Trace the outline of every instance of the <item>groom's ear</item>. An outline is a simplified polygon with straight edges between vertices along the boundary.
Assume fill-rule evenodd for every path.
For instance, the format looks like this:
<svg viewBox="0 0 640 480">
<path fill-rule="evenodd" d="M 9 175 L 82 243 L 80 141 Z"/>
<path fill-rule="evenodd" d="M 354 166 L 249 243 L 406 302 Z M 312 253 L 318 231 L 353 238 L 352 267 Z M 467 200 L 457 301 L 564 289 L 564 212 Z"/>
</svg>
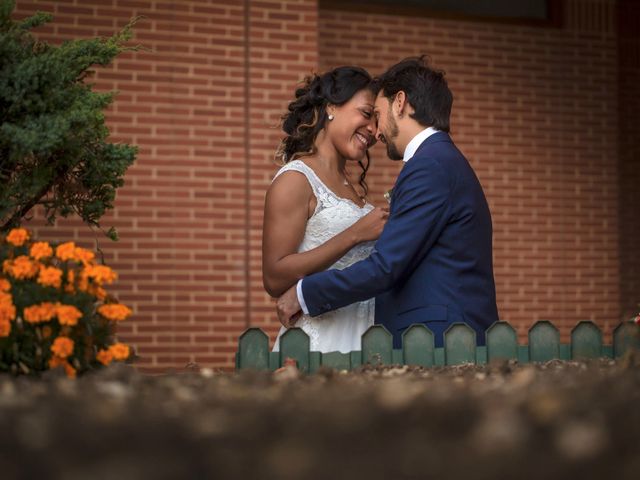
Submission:
<svg viewBox="0 0 640 480">
<path fill-rule="evenodd" d="M 401 90 L 396 93 L 392 105 L 393 110 L 394 110 L 398 117 L 402 118 L 406 108 L 407 104 L 407 99 L 406 95 L 404 91 Z"/>
</svg>

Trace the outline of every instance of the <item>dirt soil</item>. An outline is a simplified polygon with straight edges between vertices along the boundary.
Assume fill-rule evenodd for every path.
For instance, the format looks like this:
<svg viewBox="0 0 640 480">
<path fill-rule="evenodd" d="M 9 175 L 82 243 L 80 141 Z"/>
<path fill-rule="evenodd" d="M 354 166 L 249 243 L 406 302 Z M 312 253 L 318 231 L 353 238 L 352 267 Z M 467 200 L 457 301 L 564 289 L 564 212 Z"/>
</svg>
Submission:
<svg viewBox="0 0 640 480">
<path fill-rule="evenodd" d="M 640 368 L 632 358 L 618 363 L 606 360 L 588 363 L 555 361 L 539 365 L 498 364 L 486 366 L 470 365 L 430 369 L 403 367 L 367 367 L 351 373 L 326 370 L 310 376 L 302 376 L 291 366 L 275 374 L 251 372 L 236 374 L 218 373 L 205 369 L 159 376 L 143 375 L 131 367 L 113 368 L 72 381 L 52 372 L 40 380 L 0 376 L 0 479 L 181 479 L 204 478 L 260 479 L 394 479 L 419 478 L 484 479 L 640 479 Z"/>
</svg>

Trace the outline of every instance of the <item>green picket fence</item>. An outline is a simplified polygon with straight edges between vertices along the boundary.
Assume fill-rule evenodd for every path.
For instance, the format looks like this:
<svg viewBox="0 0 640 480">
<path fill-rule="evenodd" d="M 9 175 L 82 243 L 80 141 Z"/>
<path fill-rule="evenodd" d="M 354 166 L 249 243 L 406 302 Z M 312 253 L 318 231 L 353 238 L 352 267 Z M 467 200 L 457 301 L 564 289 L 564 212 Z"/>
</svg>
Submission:
<svg viewBox="0 0 640 480">
<path fill-rule="evenodd" d="M 433 333 L 424 325 L 413 325 L 404 332 L 402 349 L 392 349 L 392 335 L 381 325 L 373 325 L 362 335 L 362 350 L 345 353 L 336 352 L 326 353 L 310 351 L 309 337 L 300 328 L 291 328 L 280 338 L 280 352 L 270 352 L 268 336 L 259 328 L 249 328 L 239 337 L 239 347 L 236 356 L 236 369 L 274 370 L 282 366 L 286 358 L 294 358 L 302 371 L 312 373 L 322 366 L 343 370 L 349 370 L 365 364 L 393 364 L 416 365 L 428 367 L 469 363 L 482 364 L 495 360 L 515 359 L 519 362 L 543 362 L 554 359 L 566 360 L 621 357 L 630 348 L 640 349 L 640 339 L 637 326 L 632 322 L 623 322 L 614 329 L 612 345 L 604 345 L 601 330 L 591 321 L 580 322 L 571 332 L 570 344 L 561 344 L 558 330 L 550 321 L 539 321 L 529 330 L 527 346 L 518 344 L 516 331 L 506 322 L 501 321 L 494 324 L 486 331 L 486 346 L 476 346 L 476 332 L 464 323 L 453 324 L 444 334 L 444 347 L 435 348 Z"/>
</svg>

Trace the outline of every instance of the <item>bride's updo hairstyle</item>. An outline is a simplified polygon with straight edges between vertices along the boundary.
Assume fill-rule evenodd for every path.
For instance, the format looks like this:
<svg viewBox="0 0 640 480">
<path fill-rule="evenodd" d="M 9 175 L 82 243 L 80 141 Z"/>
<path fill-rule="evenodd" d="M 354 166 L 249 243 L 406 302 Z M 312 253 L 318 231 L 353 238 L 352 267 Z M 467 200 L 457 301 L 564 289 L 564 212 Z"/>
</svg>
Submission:
<svg viewBox="0 0 640 480">
<path fill-rule="evenodd" d="M 314 143 L 319 133 L 325 126 L 328 121 L 327 106 L 331 105 L 340 106 L 346 103 L 358 92 L 371 86 L 372 79 L 368 72 L 362 68 L 350 66 L 343 66 L 319 75 L 316 74 L 306 77 L 301 87 L 296 90 L 295 99 L 288 106 L 288 112 L 282 116 L 282 129 L 287 134 L 280 144 L 276 152 L 276 160 L 286 163 L 296 159 L 316 153 Z M 363 171 L 360 178 L 360 184 L 363 188 L 366 196 L 368 189 L 365 181 L 366 173 L 369 167 L 369 155 L 366 151 L 367 162 L 366 166 L 362 161 L 358 161 Z"/>
</svg>

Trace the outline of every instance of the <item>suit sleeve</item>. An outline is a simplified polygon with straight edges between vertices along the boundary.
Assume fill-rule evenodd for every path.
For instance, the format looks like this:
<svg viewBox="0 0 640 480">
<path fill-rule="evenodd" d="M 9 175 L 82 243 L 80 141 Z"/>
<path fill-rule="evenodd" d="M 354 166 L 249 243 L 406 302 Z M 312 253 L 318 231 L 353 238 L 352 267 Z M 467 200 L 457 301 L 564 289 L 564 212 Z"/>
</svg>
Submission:
<svg viewBox="0 0 640 480">
<path fill-rule="evenodd" d="M 416 158 L 404 167 L 395 186 L 390 216 L 372 254 L 367 258 L 342 270 L 333 269 L 310 275 L 302 280 L 302 292 L 311 316 L 316 316 L 359 301 L 374 297 L 390 289 L 404 278 L 429 250 L 437 240 L 447 222 L 450 199 L 450 186 L 446 175 L 439 162 L 432 159 Z"/>
</svg>

